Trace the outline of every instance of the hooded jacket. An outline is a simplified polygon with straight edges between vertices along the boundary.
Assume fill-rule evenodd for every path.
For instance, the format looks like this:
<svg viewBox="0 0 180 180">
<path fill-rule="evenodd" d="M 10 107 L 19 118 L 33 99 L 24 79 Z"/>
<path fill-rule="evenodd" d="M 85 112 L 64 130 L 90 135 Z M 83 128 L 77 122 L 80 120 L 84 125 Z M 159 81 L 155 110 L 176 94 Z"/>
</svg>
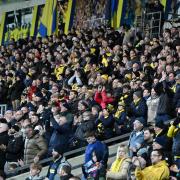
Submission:
<svg viewBox="0 0 180 180">
<path fill-rule="evenodd" d="M 146 168 L 142 170 L 138 168 L 136 168 L 135 173 L 136 180 L 169 180 L 169 169 L 166 163 L 167 162 L 163 160 L 158 163 L 154 165 L 147 167 Z"/>
</svg>

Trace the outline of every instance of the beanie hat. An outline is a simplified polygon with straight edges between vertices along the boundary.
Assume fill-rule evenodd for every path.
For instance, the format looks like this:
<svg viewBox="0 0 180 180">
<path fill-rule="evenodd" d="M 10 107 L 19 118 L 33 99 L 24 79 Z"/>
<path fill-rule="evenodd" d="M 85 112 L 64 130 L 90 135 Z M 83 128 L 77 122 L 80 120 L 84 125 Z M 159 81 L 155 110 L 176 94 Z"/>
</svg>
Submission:
<svg viewBox="0 0 180 180">
<path fill-rule="evenodd" d="M 135 91 L 134 94 L 135 95 L 139 98 L 143 97 L 142 96 L 142 92 L 140 91 Z"/>
<path fill-rule="evenodd" d="M 137 117 L 135 120 L 139 121 L 144 127 L 145 124 L 145 119 L 142 117 Z"/>
<path fill-rule="evenodd" d="M 168 144 L 168 141 L 166 137 L 164 136 L 158 136 L 160 137 L 156 137 L 154 141 L 155 142 L 162 146 L 163 149 L 166 149 Z"/>
<path fill-rule="evenodd" d="M 54 148 L 54 151 L 61 155 L 63 155 L 64 151 L 63 145 L 59 144 L 60 145 L 56 145 Z"/>
<path fill-rule="evenodd" d="M 156 127 L 161 128 L 159 129 L 164 129 L 165 127 L 164 123 L 162 122 L 164 121 L 156 121 L 155 126 Z"/>
</svg>

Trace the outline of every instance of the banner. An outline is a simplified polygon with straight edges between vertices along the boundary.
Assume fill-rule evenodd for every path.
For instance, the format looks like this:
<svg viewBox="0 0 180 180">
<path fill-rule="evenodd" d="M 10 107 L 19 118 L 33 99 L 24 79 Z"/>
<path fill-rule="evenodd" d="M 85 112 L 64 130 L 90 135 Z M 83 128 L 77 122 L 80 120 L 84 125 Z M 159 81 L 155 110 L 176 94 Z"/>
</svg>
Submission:
<svg viewBox="0 0 180 180">
<path fill-rule="evenodd" d="M 36 33 L 38 24 L 37 19 L 38 15 L 37 17 L 38 13 L 38 6 L 34 6 L 32 16 L 33 16 L 32 19 L 31 27 L 30 32 L 30 36 L 32 36 L 32 37 L 36 35 L 37 31 Z"/>
<path fill-rule="evenodd" d="M 40 22 L 39 31 L 38 31 L 40 36 L 45 37 L 45 36 L 49 36 L 56 32 L 57 26 L 57 0 L 46 0 L 46 2 Z"/>
<path fill-rule="evenodd" d="M 69 0 L 68 2 L 68 6 L 66 11 L 64 15 L 65 21 L 65 31 L 64 29 L 65 34 L 68 34 L 69 29 L 70 30 L 73 25 L 74 14 L 75 12 L 76 0 Z"/>
<path fill-rule="evenodd" d="M 5 24 L 6 18 L 6 13 L 3 13 L 1 17 L 0 26 L 0 45 L 2 45 L 4 37 Z"/>
</svg>

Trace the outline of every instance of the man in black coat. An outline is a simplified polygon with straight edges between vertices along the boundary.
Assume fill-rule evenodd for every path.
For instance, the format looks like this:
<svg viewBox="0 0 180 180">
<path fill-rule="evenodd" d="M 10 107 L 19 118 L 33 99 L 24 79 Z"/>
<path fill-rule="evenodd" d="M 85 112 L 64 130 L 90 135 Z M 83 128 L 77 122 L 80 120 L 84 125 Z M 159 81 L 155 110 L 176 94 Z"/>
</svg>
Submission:
<svg viewBox="0 0 180 180">
<path fill-rule="evenodd" d="M 0 118 L 0 170 L 4 170 L 4 165 L 6 161 L 6 156 L 5 158 L 6 152 L 6 147 L 8 144 L 9 137 L 8 134 L 8 125 L 6 119 L 2 118 Z"/>
</svg>

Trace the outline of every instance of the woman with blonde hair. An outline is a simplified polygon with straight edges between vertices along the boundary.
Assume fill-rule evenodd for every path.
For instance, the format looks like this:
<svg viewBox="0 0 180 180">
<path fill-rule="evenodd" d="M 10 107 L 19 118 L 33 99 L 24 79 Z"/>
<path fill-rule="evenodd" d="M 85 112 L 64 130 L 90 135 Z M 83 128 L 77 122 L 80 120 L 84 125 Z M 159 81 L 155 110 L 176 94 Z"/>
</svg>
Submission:
<svg viewBox="0 0 180 180">
<path fill-rule="evenodd" d="M 112 163 L 110 170 L 107 172 L 106 176 L 107 180 L 127 180 L 129 165 L 130 167 L 131 160 L 128 156 L 128 149 L 126 145 L 122 144 L 118 147 L 117 152 L 116 160 Z"/>
</svg>

